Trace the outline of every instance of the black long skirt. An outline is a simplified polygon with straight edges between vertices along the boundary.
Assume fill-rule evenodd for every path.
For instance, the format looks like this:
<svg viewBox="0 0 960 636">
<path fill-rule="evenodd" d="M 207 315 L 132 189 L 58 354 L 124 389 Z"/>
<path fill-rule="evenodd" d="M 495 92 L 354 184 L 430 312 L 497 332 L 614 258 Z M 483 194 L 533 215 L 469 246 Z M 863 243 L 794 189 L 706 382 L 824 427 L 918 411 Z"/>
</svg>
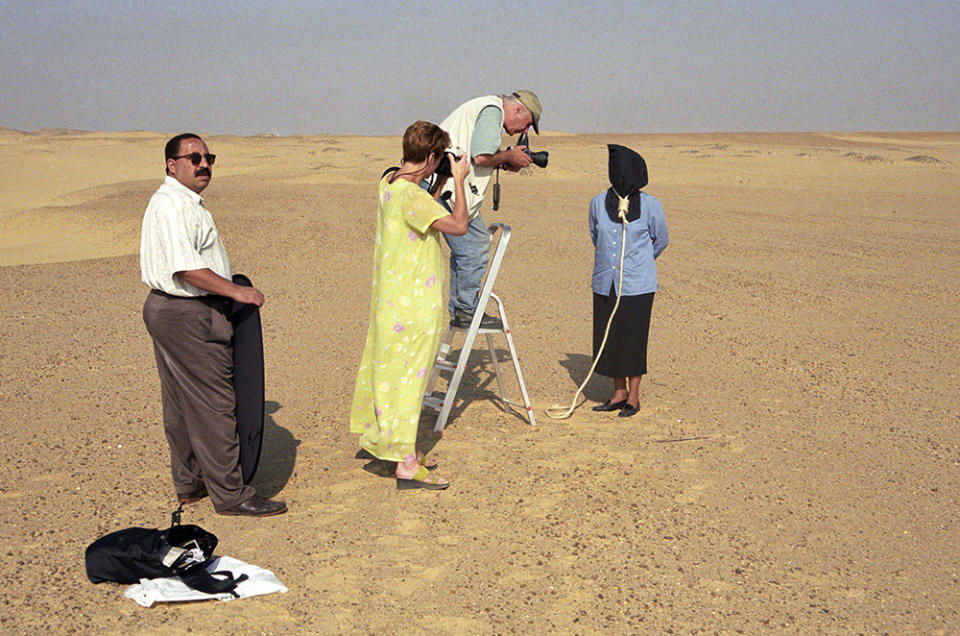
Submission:
<svg viewBox="0 0 960 636">
<path fill-rule="evenodd" d="M 655 292 L 645 294 L 621 297 L 602 355 L 595 369 L 596 373 L 610 378 L 621 378 L 644 375 L 647 371 L 647 346 L 652 308 Z M 616 302 L 616 294 L 602 295 L 593 293 L 593 354 L 595 358 L 600 348 L 608 320 Z"/>
</svg>

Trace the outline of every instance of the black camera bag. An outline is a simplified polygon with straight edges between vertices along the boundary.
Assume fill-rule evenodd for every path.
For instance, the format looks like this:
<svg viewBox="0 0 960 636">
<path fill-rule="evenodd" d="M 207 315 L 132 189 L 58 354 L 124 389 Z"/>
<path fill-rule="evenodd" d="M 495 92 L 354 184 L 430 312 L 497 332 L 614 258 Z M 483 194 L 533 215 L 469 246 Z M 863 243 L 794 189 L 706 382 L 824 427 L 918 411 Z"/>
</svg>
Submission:
<svg viewBox="0 0 960 636">
<path fill-rule="evenodd" d="M 85 554 L 86 571 L 90 582 L 97 583 L 107 581 L 130 584 L 137 583 L 142 579 L 161 578 L 176 576 L 193 589 L 209 594 L 229 592 L 236 596 L 235 589 L 238 583 L 246 579 L 246 574 L 236 578 L 227 571 L 210 573 L 202 566 L 213 557 L 219 538 L 196 525 L 180 525 L 181 506 L 173 515 L 171 526 L 165 530 L 134 527 L 110 533 L 98 539 L 87 547 Z M 204 561 L 189 558 L 192 549 L 196 555 L 197 548 L 201 551 Z"/>
</svg>

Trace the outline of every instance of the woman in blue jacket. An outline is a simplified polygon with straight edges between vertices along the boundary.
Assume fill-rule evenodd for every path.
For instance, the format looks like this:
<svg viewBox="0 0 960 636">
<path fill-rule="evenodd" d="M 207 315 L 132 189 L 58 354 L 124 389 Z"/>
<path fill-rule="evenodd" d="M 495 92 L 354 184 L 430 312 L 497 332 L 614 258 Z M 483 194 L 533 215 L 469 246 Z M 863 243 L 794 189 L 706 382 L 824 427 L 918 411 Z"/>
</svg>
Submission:
<svg viewBox="0 0 960 636">
<path fill-rule="evenodd" d="M 657 199 L 641 190 L 648 182 L 647 169 L 643 157 L 627 147 L 611 144 L 608 147 L 611 188 L 593 198 L 590 205 L 589 227 L 592 241 L 595 246 L 595 261 L 592 278 L 593 304 L 593 351 L 595 359 L 600 350 L 611 314 L 616 309 L 606 342 L 596 368 L 598 374 L 613 378 L 614 394 L 602 404 L 592 408 L 596 411 L 619 411 L 619 417 L 630 417 L 639 411 L 639 387 L 642 375 L 646 373 L 647 344 L 653 300 L 658 287 L 655 260 L 668 245 L 668 233 L 662 206 Z M 621 256 L 624 229 L 626 222 L 626 248 Z"/>
</svg>

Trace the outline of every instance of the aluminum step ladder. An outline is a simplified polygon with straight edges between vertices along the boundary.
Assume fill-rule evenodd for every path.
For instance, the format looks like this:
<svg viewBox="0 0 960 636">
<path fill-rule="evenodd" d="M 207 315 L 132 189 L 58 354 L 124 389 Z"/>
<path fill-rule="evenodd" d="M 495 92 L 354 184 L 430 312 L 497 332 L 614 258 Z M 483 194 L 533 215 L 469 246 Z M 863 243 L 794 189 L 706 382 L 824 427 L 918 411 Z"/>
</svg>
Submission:
<svg viewBox="0 0 960 636">
<path fill-rule="evenodd" d="M 488 228 L 492 245 L 499 233 L 499 239 L 490 262 L 474 316 L 468 328 L 448 326 L 440 346 L 437 357 L 429 378 L 423 404 L 440 412 L 433 431 L 440 432 L 444 429 L 453 405 L 476 338 L 480 334 L 485 335 L 502 402 L 509 410 L 511 406 L 524 407 L 532 427 L 536 425 L 535 416 L 528 395 L 503 304 L 499 298 L 492 290 L 512 232 L 509 226 L 501 223 L 493 223 Z M 493 334 L 503 334 L 506 339 L 523 401 L 522 404 L 507 398 L 493 339 Z M 499 316 L 503 325 L 503 329 L 488 329 L 479 327 L 490 298 L 496 301 Z M 455 333 L 466 331 L 466 336 L 457 362 L 453 364 L 448 359 Z M 433 389 L 441 371 L 452 372 L 446 391 L 441 397 L 433 397 Z"/>
</svg>

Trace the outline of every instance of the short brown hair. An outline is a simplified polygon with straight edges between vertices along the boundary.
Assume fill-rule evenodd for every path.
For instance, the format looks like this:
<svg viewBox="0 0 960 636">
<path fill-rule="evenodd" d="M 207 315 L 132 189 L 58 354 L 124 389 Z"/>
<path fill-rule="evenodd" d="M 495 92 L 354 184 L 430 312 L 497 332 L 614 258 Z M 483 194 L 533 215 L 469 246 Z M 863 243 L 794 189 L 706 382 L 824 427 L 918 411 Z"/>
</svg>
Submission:
<svg viewBox="0 0 960 636">
<path fill-rule="evenodd" d="M 448 133 L 436 125 L 425 121 L 416 121 L 407 128 L 403 137 L 403 162 L 422 162 L 432 153 L 436 156 L 441 155 L 450 145 L 450 139 Z"/>
</svg>

